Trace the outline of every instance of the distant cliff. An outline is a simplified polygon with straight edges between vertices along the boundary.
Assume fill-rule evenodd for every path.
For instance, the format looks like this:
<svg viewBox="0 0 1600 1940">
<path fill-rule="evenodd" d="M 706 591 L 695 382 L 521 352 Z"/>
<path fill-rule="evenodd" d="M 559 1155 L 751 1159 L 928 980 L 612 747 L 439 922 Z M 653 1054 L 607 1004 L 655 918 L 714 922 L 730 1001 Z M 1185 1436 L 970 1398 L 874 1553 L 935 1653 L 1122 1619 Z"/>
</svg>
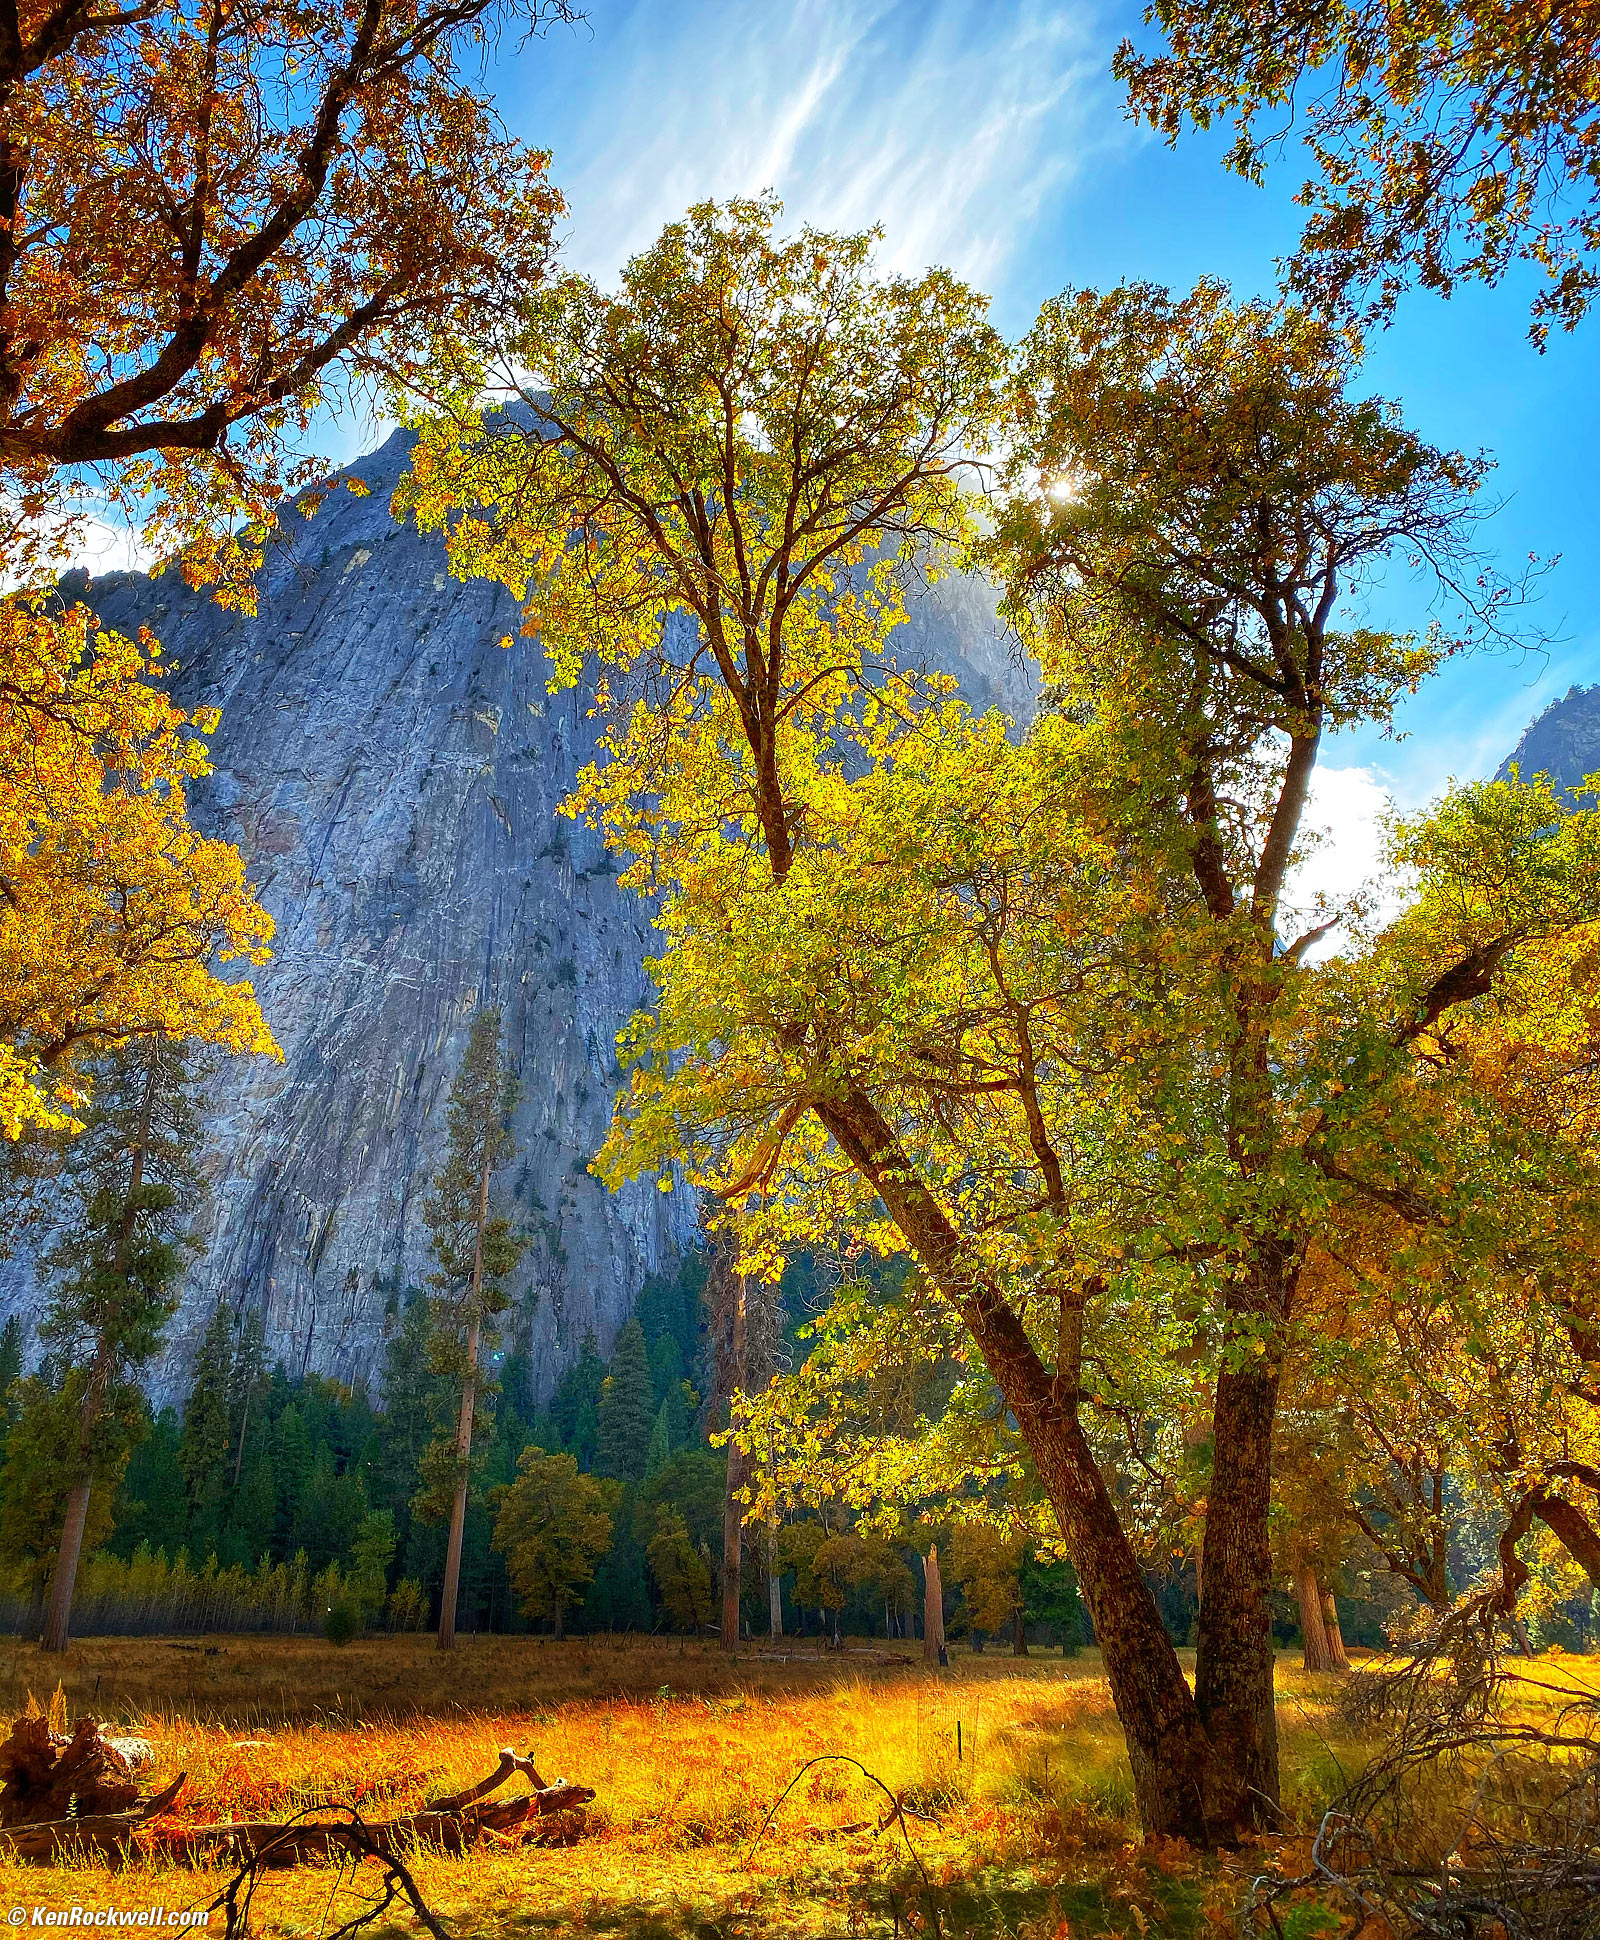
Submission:
<svg viewBox="0 0 1600 1940">
<path fill-rule="evenodd" d="M 1514 764 L 1526 781 L 1542 771 L 1570 790 L 1600 769 L 1600 685 L 1585 687 L 1574 685 L 1563 698 L 1552 702 L 1528 727 L 1511 755 L 1497 773 L 1497 779 L 1504 779 Z"/>
<path fill-rule="evenodd" d="M 222 707 L 211 781 L 194 792 L 195 818 L 237 843 L 278 931 L 257 986 L 285 1061 L 230 1060 L 216 1079 L 206 1160 L 213 1190 L 156 1391 L 181 1392 L 198 1337 L 218 1300 L 263 1312 L 271 1353 L 291 1366 L 373 1384 L 401 1289 L 430 1271 L 421 1202 L 442 1150 L 445 1099 L 476 1006 L 499 1002 L 522 1090 L 515 1123 L 518 1154 L 502 1185 L 536 1240 L 518 1281 L 517 1334 L 539 1392 L 547 1392 L 592 1328 L 605 1352 L 649 1273 L 670 1264 L 696 1228 L 692 1196 L 644 1181 L 613 1196 L 588 1173 L 620 1079 L 614 1037 L 651 991 L 643 960 L 657 945 L 645 908 L 619 890 L 599 838 L 555 812 L 594 747 L 586 691 L 547 697 L 545 663 L 535 643 L 498 644 L 519 625 L 515 604 L 497 588 L 448 578 L 441 544 L 394 524 L 386 509 L 408 448 L 402 433 L 352 468 L 371 496 L 335 491 L 311 520 L 292 512 L 261 576 L 256 618 L 225 613 L 174 575 L 97 578 L 88 596 L 108 627 L 150 626 L 177 667 L 178 698 Z M 1003 648 L 987 588 L 956 579 L 916 601 L 902 647 L 960 674 L 972 700 L 1028 706 L 1028 692 Z M 37 1305 L 33 1271 L 24 1259 L 0 1266 L 0 1313 Z"/>
</svg>

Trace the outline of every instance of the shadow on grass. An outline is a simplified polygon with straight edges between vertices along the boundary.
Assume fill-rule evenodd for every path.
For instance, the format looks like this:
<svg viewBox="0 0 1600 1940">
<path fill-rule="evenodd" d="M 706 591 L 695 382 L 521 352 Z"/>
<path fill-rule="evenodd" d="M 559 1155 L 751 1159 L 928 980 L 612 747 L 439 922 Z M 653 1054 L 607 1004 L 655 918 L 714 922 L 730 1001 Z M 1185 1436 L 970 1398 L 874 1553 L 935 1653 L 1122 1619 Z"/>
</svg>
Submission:
<svg viewBox="0 0 1600 1940">
<path fill-rule="evenodd" d="M 773 1887 L 716 1903 L 703 1900 L 612 1901 L 583 1910 L 496 1910 L 492 1931 L 498 1935 L 539 1936 L 539 1940 L 830 1940 L 847 1935 L 853 1940 L 983 1940 L 1057 1940 L 1058 1933 L 1089 1940 L 1097 1936 L 1148 1936 L 1148 1940 L 1192 1940 L 1202 1932 L 1200 1895 L 1188 1885 L 1166 1881 L 1157 1897 L 1118 1905 L 1115 1892 L 1096 1882 L 1045 1883 L 1025 1872 L 989 1870 L 931 1888 L 873 1880 L 840 1884 L 832 1895 Z M 463 1940 L 485 1940 L 490 1930 L 457 1925 Z"/>
</svg>

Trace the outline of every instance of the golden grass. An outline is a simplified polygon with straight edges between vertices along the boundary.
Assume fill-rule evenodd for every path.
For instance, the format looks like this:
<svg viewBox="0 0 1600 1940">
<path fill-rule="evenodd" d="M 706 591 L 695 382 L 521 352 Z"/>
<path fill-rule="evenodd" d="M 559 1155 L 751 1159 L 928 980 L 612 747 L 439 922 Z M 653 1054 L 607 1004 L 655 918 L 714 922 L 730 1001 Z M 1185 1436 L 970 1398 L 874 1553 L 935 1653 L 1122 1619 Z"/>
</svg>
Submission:
<svg viewBox="0 0 1600 1940">
<path fill-rule="evenodd" d="M 729 1664 L 713 1646 L 668 1640 L 483 1638 L 442 1657 L 426 1637 L 378 1638 L 337 1650 L 319 1640 L 251 1636 L 181 1650 L 157 1640 L 85 1640 L 62 1662 L 17 1645 L 0 1657 L 0 1702 L 49 1697 L 59 1673 L 70 1713 L 88 1710 L 149 1736 L 157 1752 L 154 1784 L 187 1770 L 179 1818 L 277 1816 L 328 1800 L 351 1800 L 376 1817 L 410 1809 L 489 1770 L 502 1743 L 530 1753 L 547 1780 L 563 1775 L 596 1788 L 587 1837 L 574 1848 L 418 1855 L 418 1880 L 454 1936 L 613 1934 L 620 1940 L 891 1933 L 918 1878 L 898 1832 L 875 1832 L 884 1799 L 840 1754 L 858 1760 L 931 1821 L 911 1827 L 918 1854 L 937 1887 L 945 1931 L 1055 1940 L 1101 1932 L 1183 1934 L 1227 1931 L 1238 1873 L 1134 1844 L 1127 1765 L 1097 1657 L 957 1655 L 950 1671 L 930 1675 L 908 1651 L 885 1645 L 835 1656 L 797 1645 L 783 1662 L 763 1650 Z M 93 1908 L 206 1902 L 226 1875 L 151 1861 L 116 1874 L 98 1866 L 27 1867 L 0 1860 L 0 1926 L 10 1907 Z M 1331 1722 L 1337 1680 L 1303 1675 L 1287 1655 L 1278 1667 L 1288 1804 L 1309 1818 L 1361 1748 L 1337 1742 Z M 304 1936 L 331 1929 L 355 1909 L 349 1874 L 324 1865 L 275 1876 L 257 1901 L 256 1933 Z M 756 1843 L 767 1815 L 802 1764 L 828 1757 L 801 1777 Z M 1570 1658 L 1548 1669 L 1552 1688 L 1578 1674 Z"/>
</svg>

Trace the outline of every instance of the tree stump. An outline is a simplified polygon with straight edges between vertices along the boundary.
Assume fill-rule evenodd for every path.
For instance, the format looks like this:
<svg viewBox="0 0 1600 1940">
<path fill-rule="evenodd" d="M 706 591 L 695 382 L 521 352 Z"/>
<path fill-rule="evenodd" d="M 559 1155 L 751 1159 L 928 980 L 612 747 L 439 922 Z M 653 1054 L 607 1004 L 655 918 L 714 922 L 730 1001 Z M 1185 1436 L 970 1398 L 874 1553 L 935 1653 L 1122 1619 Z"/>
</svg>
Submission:
<svg viewBox="0 0 1600 1940">
<path fill-rule="evenodd" d="M 69 1739 L 51 1731 L 42 1713 L 18 1718 L 0 1749 L 0 1828 L 126 1811 L 138 1798 L 138 1787 L 130 1761 L 102 1733 L 96 1719 L 81 1717 Z"/>
</svg>

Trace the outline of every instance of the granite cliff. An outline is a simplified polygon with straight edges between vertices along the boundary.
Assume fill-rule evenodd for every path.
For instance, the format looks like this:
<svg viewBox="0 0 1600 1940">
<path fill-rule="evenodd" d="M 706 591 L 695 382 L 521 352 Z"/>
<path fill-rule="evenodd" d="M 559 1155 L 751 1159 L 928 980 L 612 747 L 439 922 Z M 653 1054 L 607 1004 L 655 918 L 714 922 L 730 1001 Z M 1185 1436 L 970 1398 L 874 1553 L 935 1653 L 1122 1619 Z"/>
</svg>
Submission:
<svg viewBox="0 0 1600 1940">
<path fill-rule="evenodd" d="M 498 644 L 518 627 L 516 605 L 498 588 L 449 578 L 441 545 L 393 522 L 387 508 L 408 447 L 399 433 L 352 469 L 370 495 L 337 490 L 310 520 L 292 511 L 260 577 L 257 617 L 227 614 L 172 575 L 104 575 L 87 593 L 105 624 L 127 631 L 147 623 L 176 667 L 179 698 L 222 707 L 212 777 L 193 800 L 196 819 L 237 843 L 277 927 L 273 960 L 256 978 L 284 1062 L 232 1060 L 215 1077 L 206 1162 L 213 1189 L 198 1232 L 203 1244 L 152 1386 L 161 1397 L 181 1392 L 199 1335 L 219 1300 L 264 1314 L 270 1353 L 291 1367 L 374 1384 L 401 1290 L 430 1271 L 422 1202 L 442 1151 L 444 1103 L 475 1007 L 501 1004 L 509 1054 L 521 1081 L 516 1160 L 501 1183 L 536 1240 L 519 1277 L 516 1328 L 537 1392 L 547 1392 L 591 1328 L 606 1352 L 648 1274 L 669 1265 L 696 1229 L 693 1196 L 646 1180 L 613 1195 L 587 1173 L 620 1080 L 614 1037 L 651 988 L 643 963 L 654 943 L 648 910 L 620 889 L 599 838 L 556 812 L 593 745 L 585 691 L 548 697 L 545 664 L 534 643 Z M 1029 704 L 981 584 L 947 580 L 915 602 L 903 648 L 958 673 L 975 703 Z M 0 1266 L 0 1312 L 33 1308 L 39 1293 L 28 1261 Z"/>
<path fill-rule="evenodd" d="M 1496 774 L 1502 780 L 1514 764 L 1523 778 L 1530 780 L 1538 773 L 1545 773 L 1570 790 L 1600 769 L 1600 685 L 1585 687 L 1573 685 L 1563 697 L 1550 703 L 1523 734 L 1516 748 Z"/>
</svg>

